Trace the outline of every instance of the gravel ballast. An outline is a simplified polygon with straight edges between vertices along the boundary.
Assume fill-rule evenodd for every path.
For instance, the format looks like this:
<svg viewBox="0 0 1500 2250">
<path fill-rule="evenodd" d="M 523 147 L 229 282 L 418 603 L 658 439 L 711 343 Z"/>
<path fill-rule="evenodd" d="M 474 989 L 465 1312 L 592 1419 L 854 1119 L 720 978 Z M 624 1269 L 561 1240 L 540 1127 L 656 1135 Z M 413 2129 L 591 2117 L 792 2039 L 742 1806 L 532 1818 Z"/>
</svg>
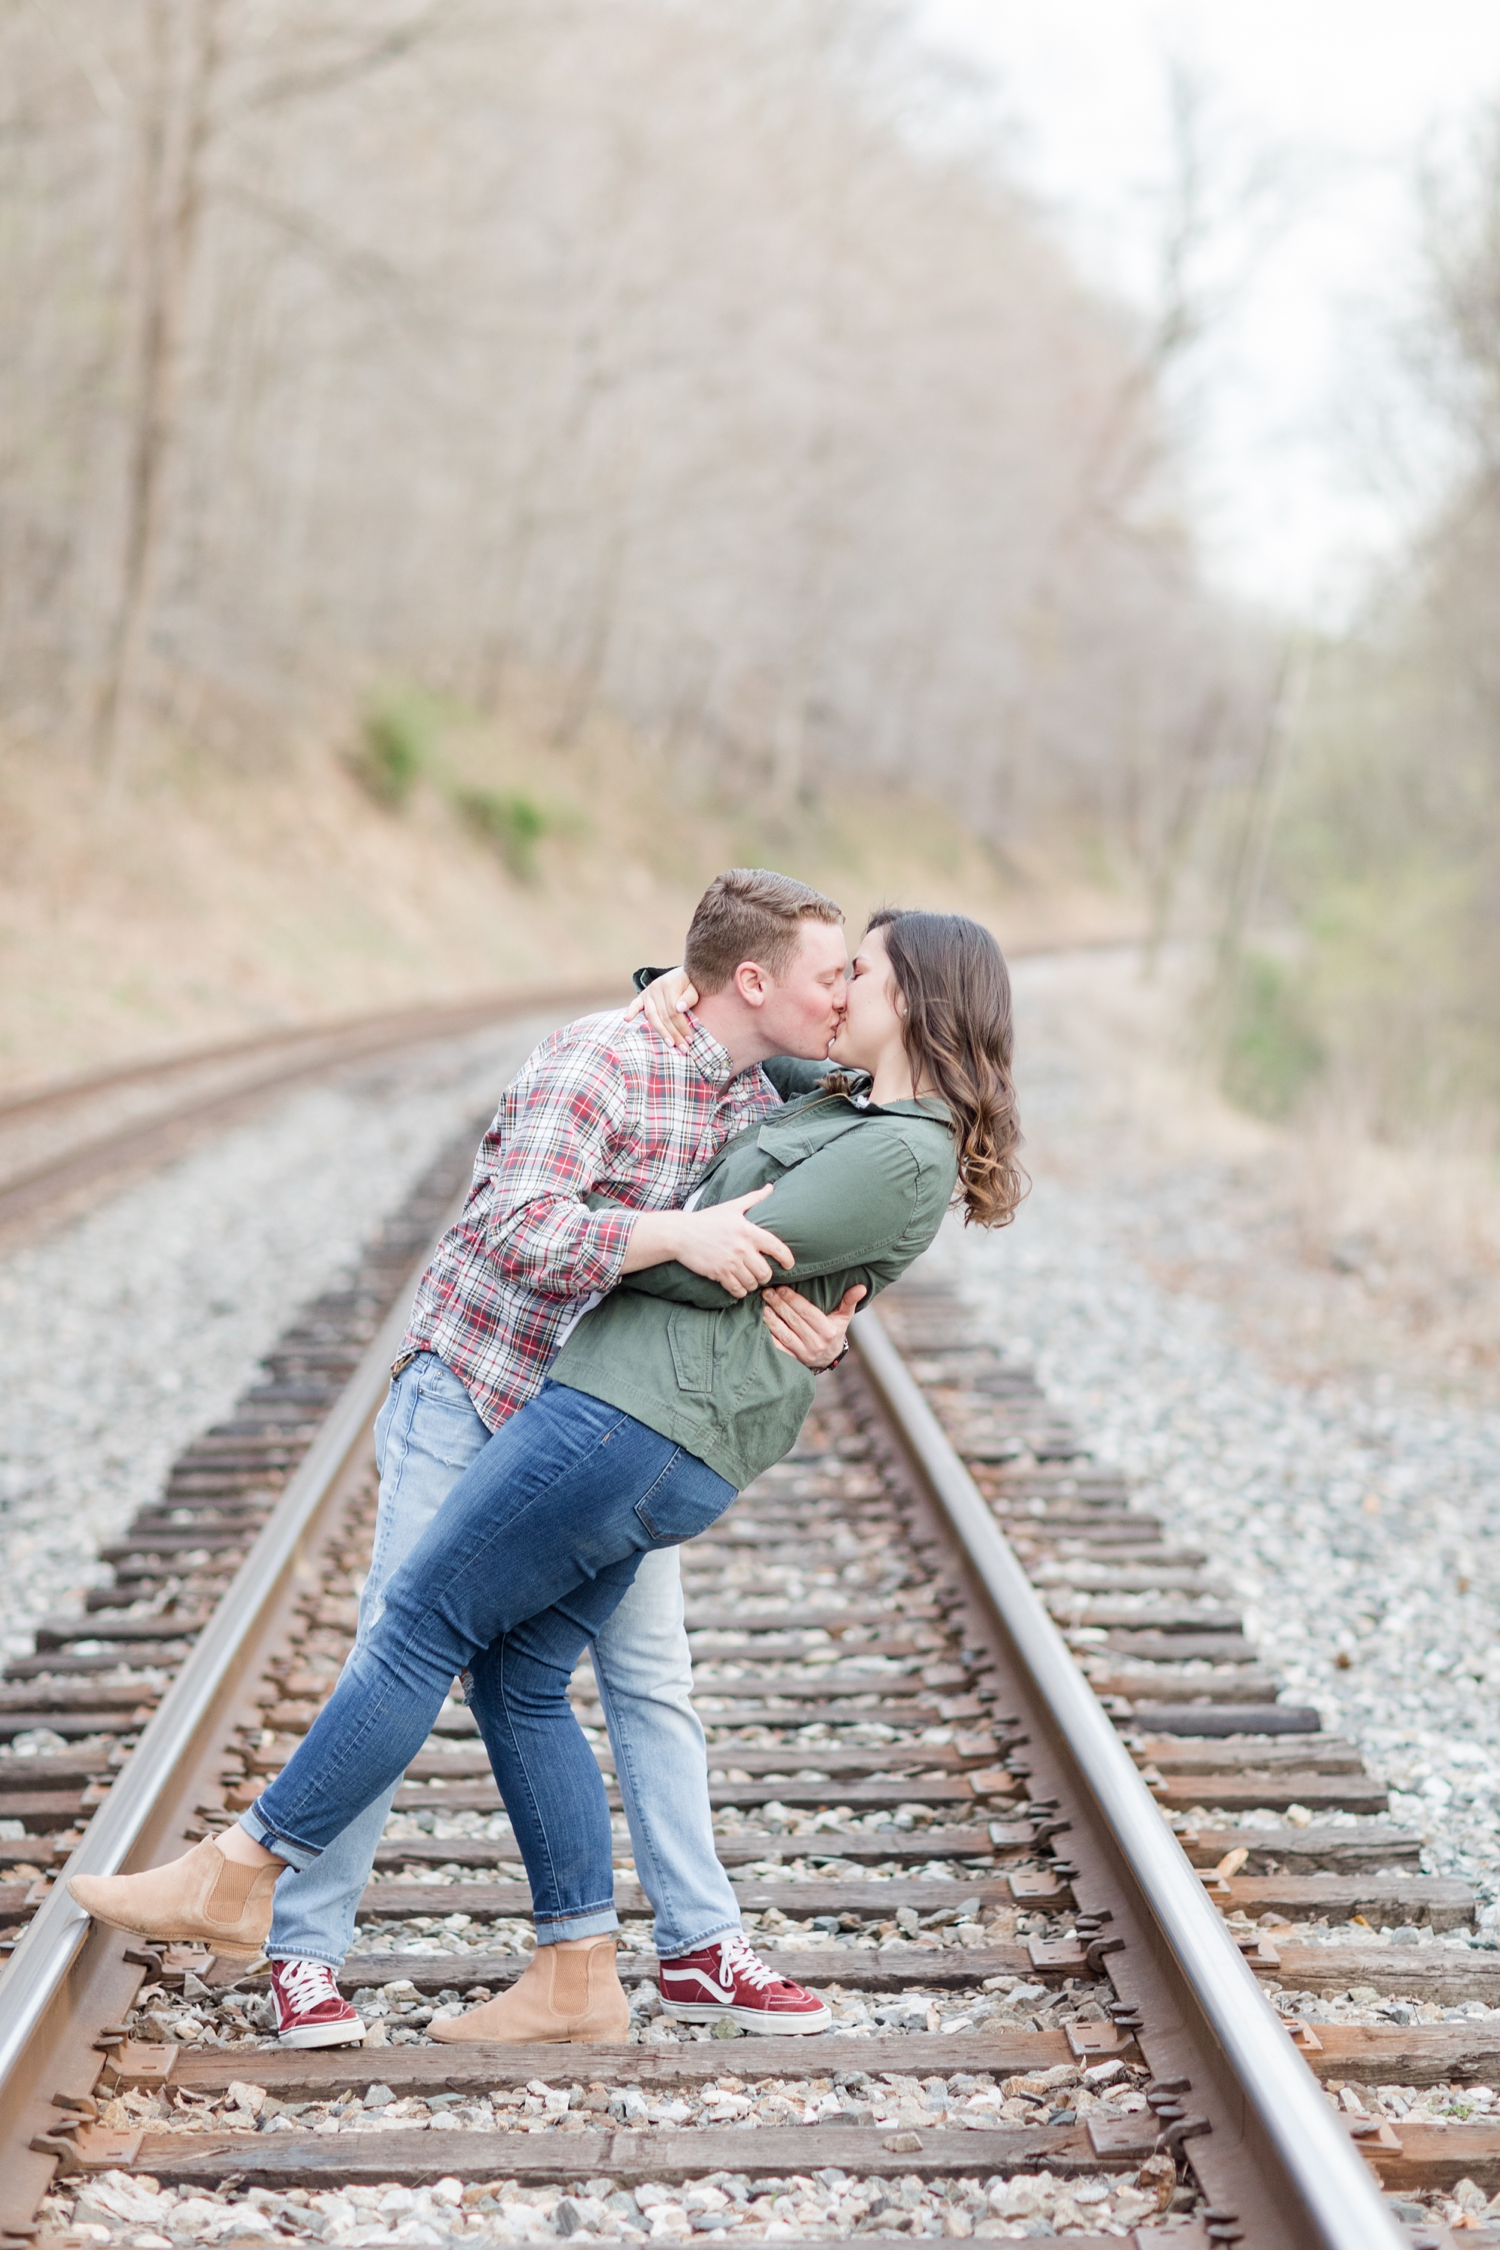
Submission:
<svg viewBox="0 0 1500 2250">
<path fill-rule="evenodd" d="M 1029 1364 L 1098 1454 L 1136 1481 L 1138 1502 L 1207 1552 L 1292 1701 L 1315 1703 L 1327 1725 L 1358 1740 L 1372 1770 L 1392 1783 L 1395 1820 L 1424 1834 L 1428 1872 L 1472 1881 L 1486 1903 L 1480 1927 L 1493 1933 L 1500 1874 L 1500 1412 L 1405 1380 L 1400 1365 L 1299 1381 L 1255 1350 L 1236 1317 L 1232 1288 L 1214 1297 L 1171 1285 L 1172 1268 L 1244 1269 L 1261 1299 L 1277 1289 L 1294 1305 L 1303 1278 L 1269 1269 L 1259 1250 L 1265 1184 L 1237 1164 L 1152 1148 L 1139 1116 L 1124 1118 L 1118 1090 L 1072 1037 L 1049 964 L 1022 964 L 1017 979 L 1020 1087 L 1035 1187 L 1013 1228 L 991 1237 L 950 1224 L 930 1258 L 955 1278 L 987 1333 Z"/>
<path fill-rule="evenodd" d="M 1223 1154 L 1171 1151 L 1130 1120 L 1038 962 L 1018 977 L 1026 1119 L 1037 1186 L 1015 1229 L 992 1238 L 950 1226 L 932 1255 L 973 1306 L 977 1329 L 1035 1368 L 1044 1387 L 1173 1534 L 1203 1549 L 1293 1701 L 1312 1701 L 1395 1788 L 1394 1817 L 1424 1834 L 1429 1872 L 1468 1878 L 1485 1900 L 1481 1940 L 1493 1938 L 1500 1885 L 1500 1729 L 1495 1722 L 1500 1574 L 1489 1533 L 1500 1473 L 1500 1414 L 1386 1364 L 1335 1376 L 1258 1350 L 1231 1297 L 1196 1283 L 1256 1257 L 1266 1183 Z M 1072 2065 L 1033 2080 L 903 2078 L 896 2067 L 904 2031 L 1058 2024 L 1077 2000 L 1012 1981 L 966 2010 L 917 1977 L 895 1996 L 831 1990 L 837 2030 L 869 2040 L 869 2071 L 840 2084 L 809 2076 L 772 2082 L 756 2077 L 751 2040 L 728 2041 L 718 2079 L 685 2092 L 638 2090 L 543 2062 L 532 2084 L 472 2097 L 370 2094 L 288 2106 L 255 2084 L 264 1999 L 192 1988 L 157 1998 L 154 2037 L 244 2049 L 244 2078 L 208 2107 L 142 2094 L 112 2105 L 106 2121 L 178 2133 L 315 2131 L 360 2142 L 397 2127 L 445 2134 L 453 2175 L 428 2188 L 330 2186 L 326 2192 L 194 2191 L 114 2175 L 56 2196 L 46 2216 L 89 2240 L 151 2250 L 222 2237 L 378 2241 L 689 2238 L 726 2229 L 767 2239 L 880 2232 L 1000 2238 L 1126 2229 L 1163 2210 L 1172 2178 L 905 2180 L 856 2182 L 814 2159 L 794 2178 L 725 2171 L 688 2186 L 582 2178 L 563 2191 L 474 2178 L 462 2134 L 504 2128 L 557 2137 L 587 2122 L 754 2129 L 870 2112 L 883 2127 L 1026 2121 L 1041 2091 L 1071 2111 L 1144 2103 L 1135 2072 L 1095 2091 Z M 0 1609 L 18 1647 L 27 1623 L 88 1583 L 90 1550 L 150 1493 L 186 1437 L 223 1412 L 298 1303 L 333 1278 L 444 1140 L 487 1107 L 536 1027 L 307 1095 L 109 1204 L 92 1219 L 0 1268 L 0 1301 L 18 1313 L 22 1446 L 7 1464 L 6 1523 L 28 1566 Z M 454 1990 L 377 1983 L 354 1994 L 376 2045 L 398 2053 L 478 1996 L 459 1975 L 467 1953 L 526 1953 L 530 1926 L 443 1913 L 445 1889 L 473 1875 L 458 1859 L 413 1889 L 412 1915 L 367 1925 L 361 1952 L 454 1957 Z M 787 1950 L 900 1944 L 889 1921 L 819 1929 L 817 1888 L 856 1815 L 808 1819 L 773 1804 L 754 1815 L 778 1841 L 761 1872 L 807 1880 L 808 1913 L 751 1916 L 754 1938 Z M 1445 2084 L 1365 2089 L 1343 2106 L 1390 2118 L 1484 2123 L 1494 2090 Z M 1376 2021 L 1376 1988 L 1276 1996 L 1281 2012 L 1317 2023 Z M 394 1819 L 390 1838 L 504 1833 L 492 1816 L 433 1811 Z M 739 1747 L 776 1747 L 814 1768 L 818 1741 L 774 1729 L 715 1735 L 712 1760 L 727 1769 Z M 633 1986 L 636 2035 L 652 2045 L 714 2036 L 661 2021 L 650 1986 Z M 921 1938 L 955 1949 L 985 1935 L 977 1914 Z M 57 1380 L 57 1335 L 73 1363 L 97 1354 L 99 1382 Z M 1490 2013 L 1475 2002 L 1410 2010 L 1417 2023 Z M 1485 2209 L 1485 2197 L 1465 2180 L 1446 2215 Z M 936 1862 L 924 1874 L 962 1882 L 969 1870 Z M 1260 1299 L 1281 1284 L 1261 1259 Z M 725 1809 L 724 1833 L 746 1829 L 745 1815 Z M 41 1302 L 60 1306 L 49 1336 Z"/>
</svg>

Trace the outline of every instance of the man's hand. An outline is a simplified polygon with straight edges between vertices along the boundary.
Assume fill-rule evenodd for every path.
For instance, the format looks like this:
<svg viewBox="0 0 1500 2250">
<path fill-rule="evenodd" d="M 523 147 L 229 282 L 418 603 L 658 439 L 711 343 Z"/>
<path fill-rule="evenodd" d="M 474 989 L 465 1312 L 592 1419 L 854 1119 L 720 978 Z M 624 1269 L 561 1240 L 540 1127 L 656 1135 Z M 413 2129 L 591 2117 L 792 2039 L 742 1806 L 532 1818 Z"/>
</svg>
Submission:
<svg viewBox="0 0 1500 2250">
<path fill-rule="evenodd" d="M 738 1198 L 694 1212 L 643 1213 L 635 1222 L 621 1272 L 629 1274 L 673 1259 L 718 1284 L 737 1300 L 774 1279 L 773 1259 L 782 1267 L 794 1266 L 796 1256 L 775 1234 L 754 1224 L 746 1213 L 773 1191 L 769 1184 Z"/>
<path fill-rule="evenodd" d="M 783 1268 L 795 1264 L 795 1254 L 775 1235 L 753 1223 L 746 1213 L 772 1191 L 770 1184 L 746 1195 L 709 1208 L 678 1215 L 684 1234 L 677 1252 L 679 1262 L 725 1288 L 738 1299 L 774 1279 L 773 1259 Z"/>
<path fill-rule="evenodd" d="M 867 1293 L 864 1285 L 852 1285 L 832 1313 L 824 1313 L 800 1293 L 784 1285 L 766 1289 L 763 1298 L 763 1316 L 776 1346 L 815 1372 L 832 1364 L 844 1351 L 850 1317 Z"/>
<path fill-rule="evenodd" d="M 685 1052 L 693 1029 L 685 1012 L 697 1003 L 699 994 L 683 967 L 676 967 L 657 978 L 632 1000 L 624 1012 L 626 1022 L 643 1013 L 654 1031 L 668 1044 Z"/>
</svg>

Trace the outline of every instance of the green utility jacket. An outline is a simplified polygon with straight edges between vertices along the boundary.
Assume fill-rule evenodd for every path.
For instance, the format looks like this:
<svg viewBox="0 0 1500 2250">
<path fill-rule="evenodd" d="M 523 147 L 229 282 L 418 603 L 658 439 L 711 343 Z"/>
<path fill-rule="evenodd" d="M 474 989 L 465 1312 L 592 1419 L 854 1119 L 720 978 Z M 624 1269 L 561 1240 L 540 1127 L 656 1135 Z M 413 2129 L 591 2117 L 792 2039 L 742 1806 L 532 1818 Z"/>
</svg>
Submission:
<svg viewBox="0 0 1500 2250">
<path fill-rule="evenodd" d="M 894 1280 L 932 1241 L 956 1186 L 956 1160 L 948 1112 L 934 1100 L 861 1106 L 843 1093 L 819 1090 L 802 1096 L 726 1145 L 704 1176 L 698 1206 L 728 1201 L 771 1182 L 775 1190 L 750 1215 L 794 1251 L 797 1263 L 775 1276 L 829 1311 L 856 1282 L 873 1296 Z M 791 1448 L 813 1399 L 815 1376 L 772 1343 L 757 1291 L 741 1300 L 675 1262 L 631 1274 L 574 1329 L 549 1369 L 550 1378 L 612 1404 L 696 1454 L 737 1489 L 742 1488 Z"/>
</svg>

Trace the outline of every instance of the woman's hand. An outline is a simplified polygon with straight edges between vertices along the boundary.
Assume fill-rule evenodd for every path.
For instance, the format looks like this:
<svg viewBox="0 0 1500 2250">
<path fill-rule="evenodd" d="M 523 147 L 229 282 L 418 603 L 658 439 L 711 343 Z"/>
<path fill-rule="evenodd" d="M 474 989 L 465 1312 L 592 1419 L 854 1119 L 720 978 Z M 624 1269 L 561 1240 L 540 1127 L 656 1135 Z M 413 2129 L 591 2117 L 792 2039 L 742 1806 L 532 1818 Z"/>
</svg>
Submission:
<svg viewBox="0 0 1500 2250">
<path fill-rule="evenodd" d="M 773 1191 L 769 1184 L 740 1197 L 694 1212 L 643 1213 L 634 1223 L 622 1270 L 624 1274 L 674 1260 L 724 1288 L 737 1300 L 774 1279 L 773 1259 L 784 1268 L 795 1264 L 795 1255 L 779 1237 L 749 1220 L 748 1211 Z"/>
<path fill-rule="evenodd" d="M 764 1291 L 762 1314 L 776 1347 L 815 1372 L 831 1366 L 845 1350 L 849 1320 L 867 1291 L 864 1285 L 851 1285 L 833 1312 L 825 1313 L 795 1290 L 783 1285 Z"/>
<path fill-rule="evenodd" d="M 627 1022 L 644 1013 L 649 1024 L 666 1043 L 684 1052 L 694 1029 L 685 1012 L 696 1004 L 700 994 L 680 965 L 657 978 L 632 1000 L 623 1013 Z"/>
</svg>

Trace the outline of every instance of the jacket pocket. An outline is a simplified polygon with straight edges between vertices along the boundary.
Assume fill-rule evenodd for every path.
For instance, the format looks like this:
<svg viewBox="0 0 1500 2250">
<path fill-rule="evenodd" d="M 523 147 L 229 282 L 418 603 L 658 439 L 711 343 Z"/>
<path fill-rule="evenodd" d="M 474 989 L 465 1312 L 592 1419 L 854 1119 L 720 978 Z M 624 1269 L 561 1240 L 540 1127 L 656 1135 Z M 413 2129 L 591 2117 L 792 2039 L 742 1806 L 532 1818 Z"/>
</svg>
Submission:
<svg viewBox="0 0 1500 2250">
<path fill-rule="evenodd" d="M 667 1333 L 678 1389 L 696 1395 L 710 1395 L 713 1391 L 717 1320 L 703 1311 L 686 1306 L 675 1308 L 668 1320 Z"/>
<path fill-rule="evenodd" d="M 805 1160 L 848 1132 L 857 1129 L 867 1121 L 864 1114 L 845 1105 L 841 1113 L 803 1116 L 796 1111 L 786 1118 L 772 1118 L 760 1127 L 757 1136 L 757 1145 L 762 1154 L 783 1167 L 789 1167 Z"/>
</svg>

